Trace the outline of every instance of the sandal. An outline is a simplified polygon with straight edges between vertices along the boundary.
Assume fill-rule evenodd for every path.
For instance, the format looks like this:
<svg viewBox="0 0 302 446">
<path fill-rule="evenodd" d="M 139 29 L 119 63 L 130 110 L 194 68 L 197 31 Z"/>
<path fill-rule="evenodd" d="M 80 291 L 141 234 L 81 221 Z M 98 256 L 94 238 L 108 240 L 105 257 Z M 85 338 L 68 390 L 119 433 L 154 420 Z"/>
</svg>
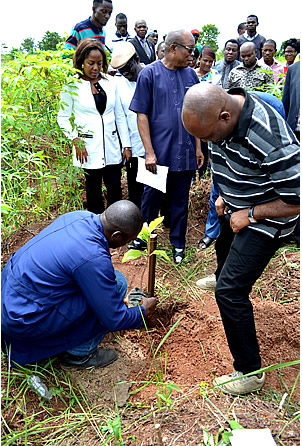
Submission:
<svg viewBox="0 0 302 446">
<path fill-rule="evenodd" d="M 199 249 L 205 249 L 209 247 L 215 240 L 215 238 L 205 237 L 203 237 L 198 243 L 197 245 Z"/>
</svg>

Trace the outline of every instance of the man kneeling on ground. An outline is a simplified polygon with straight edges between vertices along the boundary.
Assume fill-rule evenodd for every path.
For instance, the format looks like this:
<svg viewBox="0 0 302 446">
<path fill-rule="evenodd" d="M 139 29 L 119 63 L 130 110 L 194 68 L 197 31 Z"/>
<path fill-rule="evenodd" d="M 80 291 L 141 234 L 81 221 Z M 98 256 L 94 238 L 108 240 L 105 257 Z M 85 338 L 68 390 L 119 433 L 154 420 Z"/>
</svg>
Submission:
<svg viewBox="0 0 302 446">
<path fill-rule="evenodd" d="M 85 211 L 77 211 L 62 215 L 10 257 L 2 273 L 2 336 L 10 356 L 11 365 L 23 365 L 56 355 L 60 355 L 61 365 L 66 368 L 79 367 L 106 367 L 118 358 L 113 349 L 102 349 L 97 347 L 108 331 L 141 328 L 144 318 L 155 309 L 157 299 L 144 297 L 140 306 L 127 308 L 123 300 L 127 290 L 127 280 L 119 271 L 115 271 L 111 261 L 110 248 L 117 248 L 134 239 L 141 229 L 143 222 L 142 214 L 136 205 L 129 201 L 123 200 L 111 205 L 100 215 Z"/>
</svg>

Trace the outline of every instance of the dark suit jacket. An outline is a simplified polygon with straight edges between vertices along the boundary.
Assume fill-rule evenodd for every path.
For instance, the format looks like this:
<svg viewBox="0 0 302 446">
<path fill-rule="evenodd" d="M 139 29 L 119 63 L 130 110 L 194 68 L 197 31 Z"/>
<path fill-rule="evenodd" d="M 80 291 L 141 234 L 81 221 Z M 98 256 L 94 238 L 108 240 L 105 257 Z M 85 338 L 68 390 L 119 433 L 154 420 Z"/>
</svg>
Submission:
<svg viewBox="0 0 302 446">
<path fill-rule="evenodd" d="M 289 66 L 287 72 L 285 80 L 284 90 L 282 100 L 284 106 L 288 124 L 294 132 L 296 129 L 297 123 L 300 110 L 300 61 L 298 61 L 293 64 Z"/>
<path fill-rule="evenodd" d="M 151 57 L 149 58 L 146 53 L 139 40 L 136 35 L 133 39 L 129 40 L 134 46 L 136 50 L 136 52 L 140 60 L 140 62 L 145 64 L 146 65 L 156 60 L 155 48 L 153 44 L 147 40 L 147 43 L 151 51 Z"/>
</svg>

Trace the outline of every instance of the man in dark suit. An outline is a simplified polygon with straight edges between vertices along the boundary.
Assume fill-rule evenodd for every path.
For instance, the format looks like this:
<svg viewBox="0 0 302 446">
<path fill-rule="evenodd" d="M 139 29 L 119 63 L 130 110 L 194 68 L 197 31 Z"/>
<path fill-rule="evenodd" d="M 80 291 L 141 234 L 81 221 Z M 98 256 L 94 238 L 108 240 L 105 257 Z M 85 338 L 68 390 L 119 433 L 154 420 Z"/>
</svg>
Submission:
<svg viewBox="0 0 302 446">
<path fill-rule="evenodd" d="M 155 48 L 152 42 L 151 42 L 146 39 L 146 35 L 148 30 L 145 20 L 138 20 L 135 24 L 135 28 L 136 36 L 132 39 L 130 41 L 134 46 L 141 63 L 143 63 L 146 65 L 151 63 L 156 60 Z"/>
<path fill-rule="evenodd" d="M 285 110 L 286 115 L 286 119 L 289 125 L 295 133 L 298 139 L 300 140 L 300 124 L 299 120 L 300 112 L 300 61 L 297 62 L 289 66 L 286 76 L 285 81 L 284 90 L 282 100 Z"/>
</svg>

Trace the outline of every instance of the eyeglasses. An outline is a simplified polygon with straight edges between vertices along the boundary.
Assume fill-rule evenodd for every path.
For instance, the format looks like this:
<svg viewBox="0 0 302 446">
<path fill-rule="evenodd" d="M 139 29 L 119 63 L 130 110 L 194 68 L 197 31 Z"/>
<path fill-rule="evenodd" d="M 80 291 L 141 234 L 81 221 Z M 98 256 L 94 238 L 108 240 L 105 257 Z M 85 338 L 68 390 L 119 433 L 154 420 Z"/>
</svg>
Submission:
<svg viewBox="0 0 302 446">
<path fill-rule="evenodd" d="M 187 49 L 188 52 L 192 54 L 194 52 L 195 48 L 195 45 L 194 47 L 190 47 L 177 42 L 173 42 L 172 44 L 180 46 L 186 49 Z"/>
</svg>

